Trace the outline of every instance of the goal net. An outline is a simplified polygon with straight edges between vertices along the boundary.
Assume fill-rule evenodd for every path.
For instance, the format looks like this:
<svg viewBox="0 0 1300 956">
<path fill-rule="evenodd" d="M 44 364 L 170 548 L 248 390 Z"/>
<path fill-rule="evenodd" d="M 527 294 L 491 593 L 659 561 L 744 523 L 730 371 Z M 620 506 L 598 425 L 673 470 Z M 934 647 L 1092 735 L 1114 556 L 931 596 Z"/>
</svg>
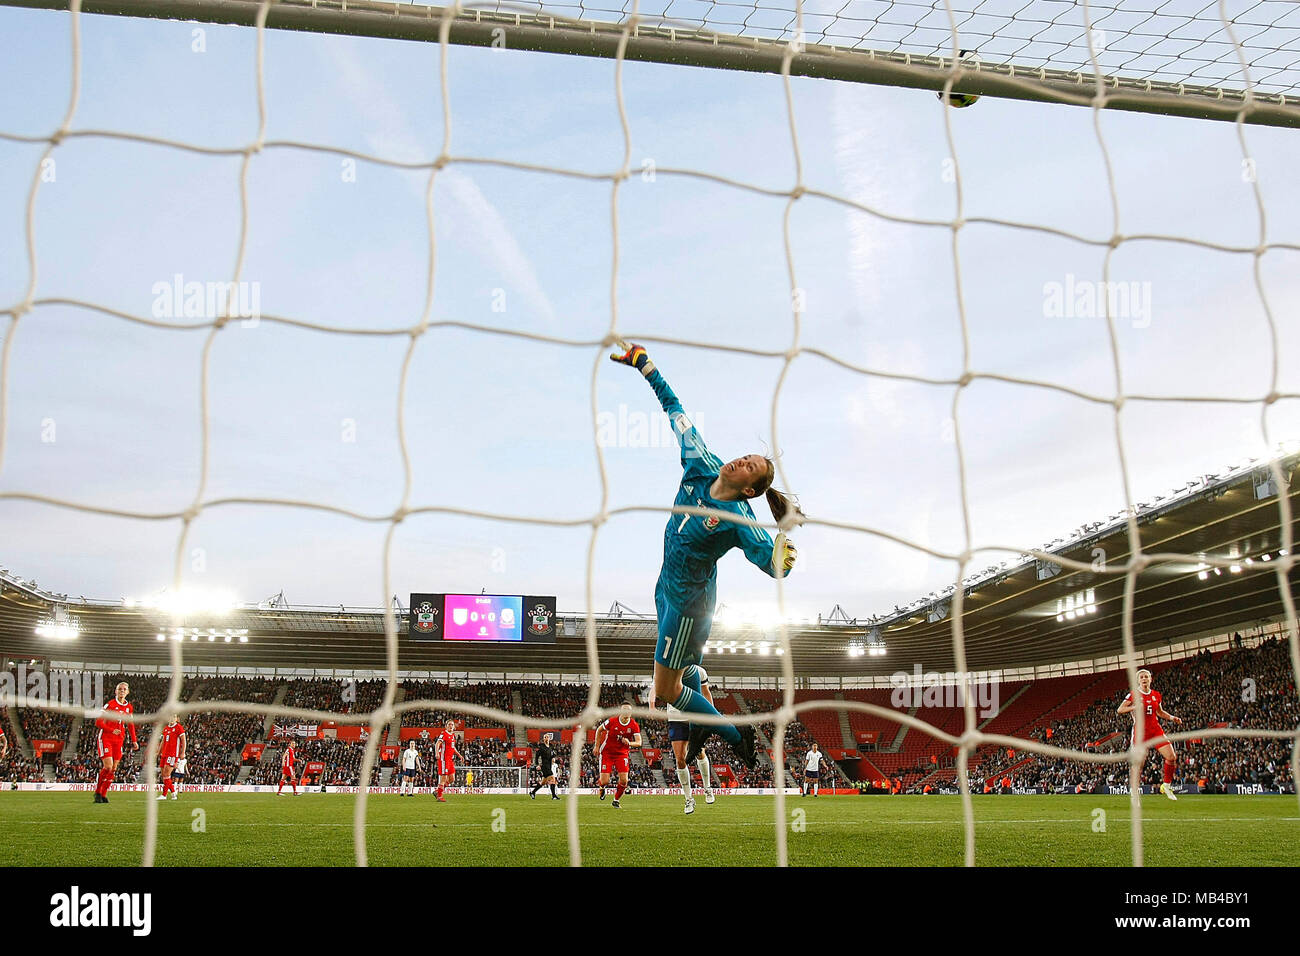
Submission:
<svg viewBox="0 0 1300 956">
<path fill-rule="evenodd" d="M 1121 480 L 1131 556 L 1099 570 L 1126 583 L 1121 647 L 1132 693 L 1138 691 L 1132 596 L 1139 575 L 1163 564 L 1228 568 L 1230 557 L 1143 552 L 1124 436 L 1125 404 L 1213 401 L 1196 388 L 1180 394 L 1143 394 L 1127 387 L 1117 300 L 1104 293 L 1096 299 L 1098 326 L 1114 383 L 1069 384 L 982 368 L 973 354 L 968 289 L 973 227 L 1066 244 L 1100 271 L 1100 289 L 1112 289 L 1118 256 L 1135 246 L 1157 244 L 1244 264 L 1268 351 L 1252 393 L 1227 399 L 1254 415 L 1258 447 L 1272 451 L 1279 440 L 1274 415 L 1300 398 L 1284 375 L 1290 314 L 1270 292 L 1267 264 L 1300 251 L 1267 215 L 1265 172 L 1252 148 L 1252 135 L 1290 135 L 1300 119 L 1294 47 L 1300 35 L 1300 8 L 1291 2 L 1178 3 L 957 0 L 937 4 L 884 0 L 820 3 L 681 2 L 665 5 L 491 3 L 450 6 L 319 0 L 0 0 L 2 6 L 64 9 L 70 59 L 64 112 L 41 130 L 10 128 L 0 111 L 0 142 L 22 155 L 27 189 L 19 207 L 18 291 L 0 304 L 4 338 L 0 361 L 0 498 L 133 522 L 177 521 L 181 529 L 170 558 L 177 590 L 183 585 L 195 521 L 216 508 L 294 509 L 320 522 L 362 520 L 382 529 L 379 585 L 384 601 L 388 689 L 374 710 L 343 715 L 279 705 L 180 700 L 185 641 L 167 642 L 175 680 L 165 704 L 137 720 L 156 724 L 144 762 L 146 782 L 156 780 L 158 729 L 170 714 L 240 712 L 385 727 L 409 709 L 446 710 L 528 727 L 593 727 L 615 709 L 598 706 L 602 669 L 591 610 L 599 539 L 609 520 L 641 511 L 711 515 L 707 509 L 611 505 L 607 459 L 596 440 L 597 501 L 575 518 L 457 507 L 414 493 L 413 461 L 423 439 L 408 429 L 406 401 L 416 387 L 416 348 L 437 333 L 497 338 L 584 355 L 592 400 L 583 413 L 595 434 L 596 383 L 610 347 L 623 338 L 691 351 L 702 360 L 763 358 L 781 366 L 768 394 L 770 448 L 782 449 L 781 398 L 794 364 L 813 357 L 861 380 L 940 388 L 950 397 L 946 437 L 959 489 L 959 532 L 946 547 L 860 519 L 811 512 L 801 526 L 887 540 L 952 569 L 951 649 L 957 673 L 967 673 L 962 584 L 993 552 L 1028 554 L 1070 570 L 1099 569 L 1019 542 L 979 543 L 970 525 L 963 395 L 982 382 L 1016 385 L 1089 405 L 1105 413 Z M 469 524 L 488 521 L 582 529 L 588 533 L 585 638 L 592 697 L 582 712 L 549 721 L 459 701 L 396 699 L 399 618 L 391 604 L 395 534 L 401 525 L 432 515 Z M 190 374 L 201 398 L 197 434 L 187 447 L 199 464 L 185 507 L 160 509 L 139 495 L 122 505 L 44 489 L 4 471 L 24 332 L 52 309 L 70 309 L 142 337 L 197 333 L 203 340 Z M 239 397 L 220 361 L 222 336 L 244 321 L 325 337 L 342 352 L 376 340 L 398 344 L 387 369 L 400 394 L 390 442 L 395 506 L 364 510 L 291 493 L 212 492 L 212 405 Z M 157 309 L 130 308 L 46 286 L 51 257 L 39 240 L 58 161 L 86 143 L 174 152 L 193 162 L 220 162 L 228 172 L 234 268 L 212 289 L 201 289 L 192 315 L 188 288 L 158 292 Z M 258 219 L 257 171 L 286 153 L 400 171 L 417 176 L 403 228 L 427 227 L 427 271 L 418 275 L 389 275 L 378 251 L 359 267 L 358 282 L 415 287 L 412 299 L 376 293 L 391 321 L 326 322 L 316 315 L 262 312 L 246 293 L 250 233 Z M 441 236 L 437 184 L 457 169 L 582 181 L 605 192 L 592 217 L 607 247 L 595 261 L 608 266 L 608 322 L 579 330 L 538 304 L 536 325 L 438 317 L 439 257 L 477 235 L 462 222 L 459 235 Z M 642 332 L 619 270 L 629 240 L 619 201 L 633 176 L 674 177 L 717 192 L 716 205 L 763 195 L 783 204 L 767 239 L 781 254 L 782 299 L 760 322 L 781 326 L 763 347 Z M 946 288 L 947 339 L 958 342 L 959 371 L 942 377 L 892 369 L 871 356 L 847 358 L 825 342 L 810 345 L 805 275 L 820 270 L 795 256 L 798 208 L 812 201 L 828 202 L 866 220 L 943 239 L 927 272 Z M 83 70 L 82 31 L 91 12 L 247 26 L 246 138 L 218 143 L 119 128 L 81 119 L 88 86 L 110 80 Z M 599 170 L 458 150 L 458 137 L 482 134 L 453 98 L 459 44 L 609 58 L 619 161 Z M 390 136 L 370 150 L 335 147 L 295 120 L 268 135 L 270 117 L 293 107 L 267 95 L 273 29 L 423 41 L 437 58 L 437 87 L 426 123 L 436 136 L 432 150 Z M 915 215 L 820 187 L 792 82 L 800 76 L 924 89 L 944 153 L 937 158 L 948 213 Z M 632 59 L 779 75 L 781 94 L 766 101 L 785 127 L 783 179 L 757 181 L 744 171 L 647 166 L 632 154 L 636 107 L 624 94 L 624 67 Z M 969 214 L 956 109 L 978 98 L 1040 101 L 1093 112 L 1090 139 L 1069 148 L 1090 157 L 1094 187 L 1083 202 L 1102 211 L 1096 228 Z M 1104 115 L 1112 109 L 1211 119 L 1231 147 L 1249 239 L 1126 230 Z M 772 723 L 773 764 L 786 768 L 786 727 L 809 710 L 860 711 L 904 725 L 954 746 L 964 808 L 965 862 L 976 862 L 975 820 L 968 777 L 969 755 L 987 743 L 1090 763 L 1126 763 L 1132 786 L 1132 862 L 1144 861 L 1139 775 L 1150 748 L 1142 742 L 1124 754 L 1087 753 L 981 732 L 973 701 L 965 698 L 963 726 L 953 731 L 867 702 L 795 699 L 798 664 L 783 623 L 777 627 L 781 696 L 774 710 L 727 717 L 735 724 Z M 1296 612 L 1287 578 L 1296 562 L 1289 494 L 1276 494 L 1282 551 L 1263 574 L 1280 591 L 1293 670 L 1300 675 Z M 354 820 L 355 861 L 366 865 L 367 784 L 378 761 L 379 735 L 367 739 Z M 456 785 L 525 787 L 525 769 L 458 768 Z M 786 793 L 775 788 L 775 863 L 789 862 Z M 566 797 L 570 861 L 583 861 L 576 788 Z M 1300 742 L 1294 730 L 1196 729 L 1201 738 L 1268 736 Z M 355 60 L 337 66 L 381 110 L 384 102 Z M 143 863 L 153 864 L 159 812 L 149 800 Z M 580 779 L 582 734 L 575 734 L 567 762 L 569 779 Z M 789 584 L 775 581 L 774 603 L 784 615 Z M 799 487 L 778 455 L 778 487 Z M 76 269 L 94 269 L 94 250 L 82 249 Z M 1276 489 L 1288 485 L 1275 459 L 1269 465 Z M 662 714 L 636 708 L 639 720 L 663 720 Z M 875 132 L 880 150 L 892 148 L 888 132 Z M 544 468 L 549 448 L 523 470 Z"/>
<path fill-rule="evenodd" d="M 488 766 L 472 766 L 463 768 L 457 767 L 452 786 L 474 790 L 512 790 L 518 792 L 525 792 L 527 787 L 527 769 L 522 767 Z"/>
</svg>

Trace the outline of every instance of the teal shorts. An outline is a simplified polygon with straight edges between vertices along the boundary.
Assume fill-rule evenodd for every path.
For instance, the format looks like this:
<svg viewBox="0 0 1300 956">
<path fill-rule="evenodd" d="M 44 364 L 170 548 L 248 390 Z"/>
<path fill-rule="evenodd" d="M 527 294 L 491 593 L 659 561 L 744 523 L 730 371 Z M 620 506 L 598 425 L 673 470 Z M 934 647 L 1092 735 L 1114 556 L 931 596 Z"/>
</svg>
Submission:
<svg viewBox="0 0 1300 956">
<path fill-rule="evenodd" d="M 658 615 L 658 638 L 654 661 L 671 670 L 681 670 L 693 663 L 700 664 L 710 634 L 713 617 L 712 609 L 691 615 L 681 613 L 657 593 L 656 604 Z"/>
</svg>

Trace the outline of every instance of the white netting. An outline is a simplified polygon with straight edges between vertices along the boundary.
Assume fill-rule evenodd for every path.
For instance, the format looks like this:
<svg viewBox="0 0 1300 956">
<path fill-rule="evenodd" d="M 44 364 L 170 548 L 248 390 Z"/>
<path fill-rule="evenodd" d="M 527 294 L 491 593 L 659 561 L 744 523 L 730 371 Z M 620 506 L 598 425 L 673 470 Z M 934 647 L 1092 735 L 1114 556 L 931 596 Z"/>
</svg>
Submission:
<svg viewBox="0 0 1300 956">
<path fill-rule="evenodd" d="M 954 28 L 964 49 L 974 51 L 987 60 L 1025 67 L 1089 73 L 1099 66 L 1102 72 L 1156 82 L 1247 86 L 1246 63 L 1254 64 L 1249 83 L 1257 93 L 1294 94 L 1300 87 L 1300 8 L 1288 0 L 1247 0 L 1231 4 L 1230 18 L 1222 18 L 1214 3 L 1197 0 L 1100 0 L 1089 5 L 1088 27 L 1081 21 L 1078 4 L 1059 0 L 958 0 L 948 3 L 889 0 L 817 0 L 797 4 L 788 0 L 767 3 L 720 0 L 666 0 L 639 4 L 590 2 L 508 2 L 482 5 L 482 9 L 562 14 L 576 19 L 623 23 L 634 17 L 661 18 L 721 34 L 788 42 L 802 34 L 805 43 L 931 57 L 950 56 Z"/>
<path fill-rule="evenodd" d="M 400 505 L 390 514 L 364 514 L 312 501 L 262 498 L 204 498 L 208 474 L 210 357 L 213 342 L 233 316 L 184 325 L 126 313 L 89 301 L 38 297 L 35 204 L 41 181 L 39 161 L 27 202 L 25 239 L 30 278 L 23 299 L 3 310 L 10 317 L 0 367 L 0 470 L 4 463 L 9 366 L 18 327 L 31 310 L 59 303 L 158 328 L 211 327 L 201 354 L 201 473 L 191 506 L 180 512 L 123 511 L 21 491 L 0 491 L 0 498 L 39 502 L 89 513 L 139 519 L 182 519 L 173 572 L 177 588 L 192 522 L 206 509 L 237 504 L 304 508 L 387 524 L 382 571 L 384 596 L 392 593 L 390 563 L 393 532 L 407 516 L 431 512 L 567 527 L 575 522 L 410 503 L 412 475 L 403 410 L 415 344 L 432 328 L 445 326 L 593 349 L 591 392 L 593 431 L 597 420 L 596 381 L 609 347 L 621 338 L 695 346 L 701 343 L 645 336 L 618 327 L 619 190 L 631 174 L 630 122 L 623 98 L 622 73 L 626 40 L 641 21 L 635 6 L 624 19 L 614 78 L 624 150 L 622 166 L 604 174 L 453 154 L 446 47 L 452 18 L 469 6 L 442 10 L 440 66 L 444 145 L 434 161 L 414 165 L 312 143 L 265 140 L 264 36 L 270 0 L 258 7 L 256 68 L 258 132 L 251 144 L 216 149 L 124 132 L 74 129 L 80 82 L 80 0 L 71 2 L 72 80 L 69 106 L 58 128 L 46 137 L 0 133 L 0 138 L 23 143 L 46 143 L 41 162 L 67 139 L 96 137 L 160 145 L 206 155 L 242 155 L 240 186 L 241 224 L 232 281 L 240 282 L 248 233 L 248 169 L 263 150 L 295 149 L 362 158 L 386 166 L 429 171 L 424 207 L 429 230 L 429 267 L 423 313 L 416 324 L 377 331 L 323 325 L 297 317 L 262 315 L 260 319 L 326 333 L 406 336 L 410 339 L 401 368 L 396 428 L 405 477 Z M 1271 448 L 1267 412 L 1275 402 L 1300 396 L 1278 392 L 1278 329 L 1260 275 L 1260 259 L 1272 249 L 1300 250 L 1299 245 L 1268 242 L 1265 206 L 1258 181 L 1252 181 L 1260 231 L 1255 246 L 1236 247 L 1175 235 L 1123 235 L 1110 159 L 1099 118 L 1109 99 L 1093 40 L 1097 21 L 1084 1 L 1081 26 L 1094 83 L 1091 95 L 1095 134 L 1106 169 L 1113 228 L 1108 236 L 1088 236 L 1034 223 L 964 217 L 960 164 L 951 126 L 951 106 L 944 109 L 945 135 L 953 162 L 956 211 L 951 219 L 916 219 L 893 215 L 805 184 L 789 69 L 797 45 L 787 43 L 782 72 L 796 178 L 788 190 L 774 190 L 697 170 L 659 168 L 660 175 L 693 177 L 735 189 L 786 197 L 783 238 L 791 294 L 792 334 L 787 350 L 775 352 L 726 345 L 730 351 L 785 359 L 770 405 L 771 443 L 779 449 L 778 410 L 782 387 L 794 359 L 811 353 L 859 374 L 955 387 L 951 407 L 963 516 L 963 550 L 949 554 L 866 525 L 813 518 L 806 522 L 873 535 L 957 564 L 951 614 L 956 672 L 967 673 L 962 621 L 963 579 L 975 554 L 988 550 L 1030 554 L 1076 571 L 1097 571 L 1093 566 L 1018 545 L 991 545 L 972 551 L 960 414 L 961 392 L 975 380 L 991 379 L 1049 389 L 1113 408 L 1116 445 L 1123 479 L 1131 559 L 1099 573 L 1125 576 L 1122 636 L 1131 693 L 1138 694 L 1133 627 L 1133 598 L 1138 574 L 1155 564 L 1177 561 L 1229 568 L 1233 559 L 1142 551 L 1125 456 L 1120 410 L 1129 401 L 1195 402 L 1200 396 L 1142 396 L 1124 390 L 1115 323 L 1105 296 L 1101 297 L 1117 385 L 1114 395 L 1092 394 L 1048 382 L 980 372 L 971 367 L 960 253 L 962 228 L 977 222 L 1061 237 L 1092 247 L 1106 247 L 1102 279 L 1109 284 L 1111 258 L 1122 244 L 1138 240 L 1177 243 L 1253 257 L 1255 284 L 1272 339 L 1269 387 L 1259 398 L 1234 400 L 1260 406 L 1263 441 Z M 431 318 L 434 284 L 433 184 L 440 171 L 460 162 L 609 181 L 611 188 L 611 318 L 607 334 L 600 340 L 578 340 Z M 790 238 L 790 212 L 804 196 L 817 196 L 889 221 L 951 231 L 956 309 L 962 331 L 963 373 L 944 380 L 882 371 L 800 344 L 799 288 Z M 571 719 L 537 719 L 458 701 L 422 700 L 395 702 L 398 669 L 397 618 L 386 601 L 384 628 L 388 676 L 383 703 L 372 712 L 341 715 L 305 709 L 220 701 L 181 702 L 183 644 L 168 641 L 173 672 L 167 702 L 153 715 L 138 715 L 133 722 L 154 724 L 145 762 L 147 785 L 155 784 L 159 730 L 169 714 L 230 711 L 383 726 L 410 709 L 439 708 L 529 727 L 593 727 L 614 710 L 599 707 L 601 671 L 592 606 L 594 548 L 601 526 L 615 515 L 645 508 L 609 508 L 605 462 L 599 441 L 595 443 L 602 490 L 599 509 L 582 522 L 592 526 L 586 573 L 586 646 L 590 677 L 587 708 Z M 794 703 L 794 661 L 785 624 L 780 625 L 783 706 L 772 712 L 719 718 L 692 717 L 698 723 L 751 725 L 774 720 L 776 862 L 788 863 L 784 788 L 780 786 L 787 726 L 803 711 L 819 708 L 864 711 L 957 745 L 967 866 L 975 863 L 975 830 L 968 775 L 968 756 L 980 745 L 991 744 L 1092 763 L 1129 762 L 1133 863 L 1141 866 L 1143 854 L 1140 771 L 1150 748 L 1142 741 L 1125 755 L 1086 753 L 976 730 L 974 695 L 965 695 L 965 729 L 959 736 L 897 711 L 853 701 L 815 700 Z M 1285 612 L 1293 672 L 1300 676 L 1300 636 L 1287 576 L 1296 562 L 1286 478 L 1275 460 L 1269 465 L 1277 488 L 1283 556 L 1272 562 Z M 1235 122 L 1243 159 L 1250 162 L 1243 117 L 1256 106 L 1246 53 L 1221 0 L 1217 22 L 1235 52 L 1246 93 Z M 367 791 L 380 737 L 371 733 L 364 752 L 354 819 L 355 860 L 365 866 Z M 1300 732 L 1217 728 L 1170 734 L 1170 739 L 1233 737 L 1294 738 L 1292 774 L 1300 773 Z M 582 863 L 576 791 L 567 796 L 567 826 L 571 863 Z M 944 0 L 950 64 L 967 44 L 960 33 L 964 19 Z M 147 800 L 143 864 L 153 864 L 157 835 L 157 808 Z M 573 735 L 570 779 L 579 779 L 583 734 Z M 808 35 L 802 4 L 793 11 L 794 37 Z M 79 709 L 19 698 L 17 704 L 80 713 Z M 709 516 L 707 508 L 674 507 L 654 510 Z M 784 583 L 775 585 L 783 621 L 785 610 Z M 662 720 L 663 716 L 639 707 L 636 716 Z M 959 67 L 953 65 L 944 91 L 950 92 Z M 777 459 L 778 478 L 788 488 L 783 463 Z"/>
</svg>

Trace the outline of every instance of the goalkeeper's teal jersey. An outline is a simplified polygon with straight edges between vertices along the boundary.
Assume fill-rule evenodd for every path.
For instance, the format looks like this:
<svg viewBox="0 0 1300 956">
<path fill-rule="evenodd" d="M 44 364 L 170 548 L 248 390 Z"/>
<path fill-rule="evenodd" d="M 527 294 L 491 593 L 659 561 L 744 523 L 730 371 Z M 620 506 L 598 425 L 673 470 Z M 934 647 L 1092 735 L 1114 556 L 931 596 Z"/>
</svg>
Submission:
<svg viewBox="0 0 1300 956">
<path fill-rule="evenodd" d="M 664 539 L 664 558 L 657 588 L 680 613 L 694 616 L 711 613 L 716 603 L 716 563 L 731 548 L 740 548 L 751 562 L 772 576 L 773 539 L 762 529 L 733 523 L 721 518 L 674 513 L 669 516 Z M 698 431 L 686 416 L 680 402 L 656 368 L 647 377 L 671 422 L 680 445 L 683 473 L 674 504 L 710 508 L 754 519 L 754 515 L 747 500 L 719 501 L 710 496 L 709 490 L 724 463 L 709 451 Z"/>
</svg>

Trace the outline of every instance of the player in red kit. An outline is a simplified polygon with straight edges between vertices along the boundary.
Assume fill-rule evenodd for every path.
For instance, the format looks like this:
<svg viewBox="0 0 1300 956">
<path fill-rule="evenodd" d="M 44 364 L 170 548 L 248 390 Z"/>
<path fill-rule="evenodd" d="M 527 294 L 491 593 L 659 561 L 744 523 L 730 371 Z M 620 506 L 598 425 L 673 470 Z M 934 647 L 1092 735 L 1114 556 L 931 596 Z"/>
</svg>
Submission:
<svg viewBox="0 0 1300 956">
<path fill-rule="evenodd" d="M 97 753 L 103 762 L 95 790 L 94 803 L 107 803 L 107 793 L 113 782 L 115 771 L 122 759 L 127 727 L 130 733 L 132 750 L 137 752 L 139 748 L 135 726 L 113 718 L 109 714 L 133 714 L 133 707 L 127 700 L 129 685 L 125 682 L 119 682 L 115 689 L 115 698 L 104 705 L 103 715 L 96 720 L 95 725 L 99 730 L 97 738 Z"/>
<path fill-rule="evenodd" d="M 607 718 L 598 728 L 594 746 L 600 760 L 599 797 L 603 801 L 605 794 L 605 787 L 609 783 L 611 772 L 618 772 L 618 784 L 612 805 L 615 809 L 620 808 L 620 800 L 627 788 L 629 765 L 629 748 L 642 746 L 641 730 L 631 715 L 631 704 L 624 704 L 618 717 Z"/>
<path fill-rule="evenodd" d="M 435 744 L 438 778 L 438 784 L 436 793 L 438 802 L 446 802 L 443 795 L 445 787 L 454 783 L 455 765 L 455 757 L 460 756 L 455 743 L 455 730 L 456 722 L 452 719 L 448 719 L 445 724 L 445 728 L 436 739 Z"/>
<path fill-rule="evenodd" d="M 1131 746 L 1137 744 L 1138 726 L 1141 720 L 1141 739 L 1164 757 L 1163 776 L 1160 792 L 1172 800 L 1177 799 L 1172 786 L 1174 769 L 1176 764 L 1176 753 L 1172 743 L 1165 738 L 1159 719 L 1171 720 L 1179 724 L 1183 723 L 1182 719 L 1174 716 L 1163 709 L 1161 692 L 1152 690 L 1152 675 L 1149 670 L 1143 669 L 1137 672 L 1141 702 L 1140 706 L 1133 701 L 1131 693 L 1127 695 L 1117 710 L 1118 714 L 1133 713 L 1134 728 L 1131 738 Z"/>
<path fill-rule="evenodd" d="M 173 799 L 177 799 L 172 773 L 177 768 L 178 762 L 184 759 L 186 754 L 186 732 L 177 715 L 173 715 L 163 730 L 160 751 L 160 772 L 164 792 L 156 798 L 164 801 L 169 795 Z"/>
<path fill-rule="evenodd" d="M 287 744 L 282 756 L 282 775 L 276 795 L 282 795 L 284 783 L 288 781 L 292 787 L 294 795 L 299 795 L 296 785 L 295 766 L 296 752 L 294 743 L 291 738 Z"/>
</svg>

